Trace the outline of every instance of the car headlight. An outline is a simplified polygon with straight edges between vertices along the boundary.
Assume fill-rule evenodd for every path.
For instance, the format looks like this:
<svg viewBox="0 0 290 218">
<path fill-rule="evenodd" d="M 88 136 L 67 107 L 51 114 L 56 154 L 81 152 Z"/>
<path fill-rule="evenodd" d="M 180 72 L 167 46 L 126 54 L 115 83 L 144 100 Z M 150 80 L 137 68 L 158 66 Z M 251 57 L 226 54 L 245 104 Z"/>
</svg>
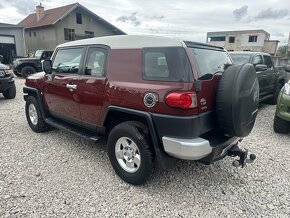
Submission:
<svg viewBox="0 0 290 218">
<path fill-rule="evenodd" d="M 0 70 L 0 77 L 3 77 L 8 75 L 12 75 L 13 74 L 13 70 L 11 69 L 7 69 L 5 70 Z"/>
<path fill-rule="evenodd" d="M 289 95 L 290 95 L 290 84 L 288 83 L 287 82 L 284 86 L 284 94 Z"/>
<path fill-rule="evenodd" d="M 9 70 L 4 70 L 5 74 L 8 75 L 12 75 L 13 74 L 13 70 L 11 69 L 7 69 Z"/>
</svg>

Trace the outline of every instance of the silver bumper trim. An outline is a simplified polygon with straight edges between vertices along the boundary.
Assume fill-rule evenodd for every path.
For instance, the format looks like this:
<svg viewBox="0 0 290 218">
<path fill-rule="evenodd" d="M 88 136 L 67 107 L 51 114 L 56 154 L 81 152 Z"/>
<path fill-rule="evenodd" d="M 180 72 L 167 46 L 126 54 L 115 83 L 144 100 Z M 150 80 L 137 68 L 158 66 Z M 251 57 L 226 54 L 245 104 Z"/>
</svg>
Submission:
<svg viewBox="0 0 290 218">
<path fill-rule="evenodd" d="M 203 158 L 210 154 L 212 151 L 209 141 L 202 138 L 186 139 L 173 138 L 164 136 L 162 138 L 163 145 L 166 152 L 166 153 L 170 155 L 181 159 L 192 160 L 198 160 Z"/>
</svg>

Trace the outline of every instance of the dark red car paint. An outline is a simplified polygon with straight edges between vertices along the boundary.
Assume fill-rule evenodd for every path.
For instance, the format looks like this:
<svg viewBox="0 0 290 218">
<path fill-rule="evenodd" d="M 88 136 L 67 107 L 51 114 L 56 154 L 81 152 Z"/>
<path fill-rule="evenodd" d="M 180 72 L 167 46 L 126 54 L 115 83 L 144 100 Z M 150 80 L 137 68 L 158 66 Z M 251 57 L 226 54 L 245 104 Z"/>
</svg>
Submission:
<svg viewBox="0 0 290 218">
<path fill-rule="evenodd" d="M 38 88 L 42 92 L 46 106 L 52 111 L 56 111 L 62 115 L 87 123 L 100 126 L 103 125 L 107 111 L 108 106 L 112 105 L 126 107 L 133 109 L 155 113 L 161 113 L 170 115 L 189 116 L 213 110 L 214 104 L 214 98 L 219 78 L 218 74 L 209 80 L 205 80 L 201 81 L 201 90 L 196 92 L 195 83 L 181 82 L 170 82 L 150 81 L 142 79 L 142 54 L 141 49 L 113 49 L 108 54 L 106 76 L 102 78 L 84 75 L 74 74 L 69 75 L 67 74 L 57 73 L 53 75 L 44 75 L 44 73 L 38 73 L 26 79 L 26 86 Z M 169 91 L 173 92 L 184 91 L 192 91 L 197 93 L 197 108 L 188 109 L 184 109 L 169 107 L 165 102 L 165 98 Z M 154 107 L 149 108 L 144 105 L 143 99 L 146 92 L 152 92 L 158 94 L 158 103 Z M 192 68 L 194 79 L 197 80 L 198 76 L 193 61 L 189 58 Z M 71 92 L 66 88 L 66 84 L 73 84 L 77 85 L 77 90 Z"/>
</svg>

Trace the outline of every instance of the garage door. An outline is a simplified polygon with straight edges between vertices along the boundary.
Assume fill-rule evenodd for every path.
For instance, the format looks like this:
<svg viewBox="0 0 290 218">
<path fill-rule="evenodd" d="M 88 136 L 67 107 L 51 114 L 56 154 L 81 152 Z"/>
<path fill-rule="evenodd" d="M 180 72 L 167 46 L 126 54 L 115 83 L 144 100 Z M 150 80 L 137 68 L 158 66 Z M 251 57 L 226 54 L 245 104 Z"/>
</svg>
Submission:
<svg viewBox="0 0 290 218">
<path fill-rule="evenodd" d="M 1 36 L 0 34 L 0 43 L 15 44 L 14 37 L 12 36 Z"/>
</svg>

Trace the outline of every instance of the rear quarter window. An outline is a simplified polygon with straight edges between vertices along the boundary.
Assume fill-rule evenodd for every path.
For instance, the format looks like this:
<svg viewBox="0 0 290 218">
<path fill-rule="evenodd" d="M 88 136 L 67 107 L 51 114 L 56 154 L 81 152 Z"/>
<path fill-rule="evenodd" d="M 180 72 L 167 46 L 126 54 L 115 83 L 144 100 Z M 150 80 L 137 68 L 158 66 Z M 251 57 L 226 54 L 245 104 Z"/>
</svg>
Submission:
<svg viewBox="0 0 290 218">
<path fill-rule="evenodd" d="M 190 63 L 184 48 L 147 48 L 143 50 L 143 79 L 148 80 L 162 81 L 183 82 L 193 82 L 193 76 Z"/>
</svg>

